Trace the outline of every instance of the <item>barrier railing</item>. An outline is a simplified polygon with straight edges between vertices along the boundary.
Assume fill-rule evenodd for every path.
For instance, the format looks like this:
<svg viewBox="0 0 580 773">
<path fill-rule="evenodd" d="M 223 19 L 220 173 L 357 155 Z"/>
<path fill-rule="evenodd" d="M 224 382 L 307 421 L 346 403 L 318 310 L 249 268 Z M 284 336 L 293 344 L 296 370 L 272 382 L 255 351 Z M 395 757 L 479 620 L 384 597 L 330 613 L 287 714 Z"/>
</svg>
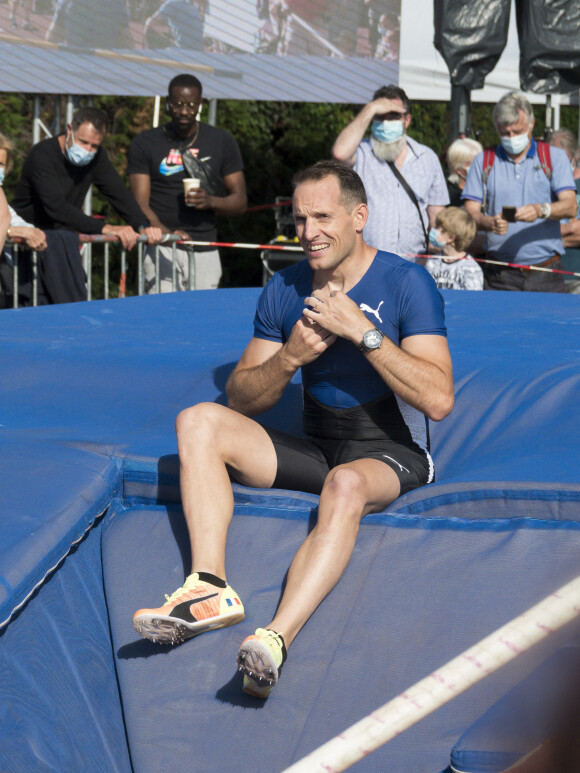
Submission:
<svg viewBox="0 0 580 773">
<path fill-rule="evenodd" d="M 263 285 L 280 268 L 303 257 L 303 250 L 294 240 L 281 236 L 268 243 L 217 242 L 190 240 L 184 241 L 174 234 L 166 234 L 159 247 L 172 246 L 171 290 L 176 291 L 178 283 L 176 253 L 177 248 L 188 250 L 189 256 L 187 289 L 195 290 L 195 247 L 235 248 L 258 251 L 263 265 Z M 87 279 L 87 300 L 93 300 L 93 246 L 102 244 L 103 284 L 102 299 L 110 298 L 111 261 L 111 245 L 115 247 L 118 257 L 119 270 L 118 297 L 126 297 L 127 291 L 128 251 L 123 248 L 116 236 L 90 235 L 80 234 L 79 238 L 81 246 L 81 256 Z M 12 247 L 12 257 L 8 261 L 4 258 L 4 266 L 12 269 L 12 286 L 18 289 L 21 269 L 20 251 L 26 249 L 30 256 L 31 302 L 34 307 L 38 305 L 39 260 L 37 252 L 28 250 L 21 239 L 6 240 Z M 145 284 L 144 260 L 147 243 L 146 237 L 141 236 L 132 253 L 137 255 L 136 295 L 146 294 Z M 478 263 L 510 266 L 528 271 L 540 271 L 562 275 L 572 278 L 580 278 L 580 273 L 538 266 L 528 266 L 512 263 L 505 263 L 487 258 L 475 258 Z M 161 278 L 159 250 L 154 247 L 155 274 L 154 291 L 159 294 Z M 19 303 L 18 292 L 13 292 L 11 307 L 18 308 Z M 426 255 L 406 256 L 418 258 L 437 258 L 441 255 Z M 0 277 L 0 298 L 2 289 L 2 282 Z"/>
<path fill-rule="evenodd" d="M 118 297 L 125 297 L 127 293 L 127 276 L 131 255 L 137 255 L 136 277 L 136 294 L 141 295 L 146 293 L 145 282 L 144 261 L 147 244 L 146 237 L 141 236 L 135 248 L 130 251 L 124 250 L 116 236 L 90 235 L 80 234 L 79 239 L 81 247 L 80 252 L 82 263 L 87 279 L 87 300 L 93 300 L 94 292 L 94 268 L 97 257 L 102 260 L 103 289 L 98 298 L 108 299 L 111 295 L 110 288 L 113 261 L 112 248 L 116 252 L 114 261 L 118 269 Z M 176 257 L 177 248 L 188 250 L 189 254 L 187 289 L 191 290 L 195 289 L 195 247 L 233 248 L 246 249 L 258 251 L 264 267 L 263 284 L 284 262 L 288 263 L 303 256 L 302 248 L 289 240 L 260 244 L 198 241 L 194 240 L 182 241 L 177 235 L 167 234 L 158 247 L 172 246 L 171 290 L 176 291 L 178 284 L 178 273 Z M 39 257 L 36 251 L 30 251 L 25 245 L 22 239 L 15 238 L 6 241 L 12 248 L 12 257 L 4 260 L 4 265 L 12 270 L 12 288 L 19 288 L 22 265 L 22 251 L 26 249 L 26 261 L 30 260 L 31 300 L 33 306 L 38 306 L 39 282 Z M 159 294 L 161 277 L 159 250 L 154 247 L 155 272 L 154 289 Z M 19 304 L 18 292 L 13 292 L 11 306 L 17 309 Z M 98 245 L 102 245 L 102 254 L 95 255 L 94 248 Z M 279 261 L 274 260 L 279 254 Z"/>
</svg>

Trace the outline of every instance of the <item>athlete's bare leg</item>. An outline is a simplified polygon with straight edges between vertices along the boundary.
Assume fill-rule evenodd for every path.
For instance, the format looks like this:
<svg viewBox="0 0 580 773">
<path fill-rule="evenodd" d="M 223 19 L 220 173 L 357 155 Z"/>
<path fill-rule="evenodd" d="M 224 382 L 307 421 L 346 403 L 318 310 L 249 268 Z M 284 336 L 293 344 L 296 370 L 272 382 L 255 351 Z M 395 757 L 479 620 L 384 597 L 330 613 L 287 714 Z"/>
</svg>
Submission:
<svg viewBox="0 0 580 773">
<path fill-rule="evenodd" d="M 247 485 L 260 488 L 271 488 L 275 478 L 277 466 L 275 449 L 269 436 L 258 423 L 226 407 L 212 403 L 203 403 L 180 412 L 176 422 L 180 465 L 180 482 L 183 507 L 190 538 L 192 554 L 192 572 L 208 572 L 225 580 L 225 551 L 227 531 L 231 521 L 234 505 L 232 488 L 227 469 L 233 470 L 236 480 Z"/>
<path fill-rule="evenodd" d="M 340 579 L 351 557 L 361 518 L 368 513 L 381 511 L 399 496 L 400 490 L 399 480 L 393 470 L 381 461 L 370 459 L 363 459 L 333 468 L 327 476 L 320 499 L 317 523 L 297 552 L 291 564 L 283 597 L 273 620 L 266 628 L 272 629 L 283 636 L 287 648 L 317 607 Z"/>
</svg>

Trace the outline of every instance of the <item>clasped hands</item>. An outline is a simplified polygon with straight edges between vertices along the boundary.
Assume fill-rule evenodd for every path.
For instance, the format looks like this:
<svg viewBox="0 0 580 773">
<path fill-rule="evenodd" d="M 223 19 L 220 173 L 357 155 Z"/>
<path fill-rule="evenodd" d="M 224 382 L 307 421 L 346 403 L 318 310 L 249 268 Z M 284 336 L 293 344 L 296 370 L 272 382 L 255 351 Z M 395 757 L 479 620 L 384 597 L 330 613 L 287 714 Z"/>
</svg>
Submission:
<svg viewBox="0 0 580 773">
<path fill-rule="evenodd" d="M 295 358 L 300 366 L 313 361 L 340 337 L 357 343 L 369 326 L 369 321 L 353 300 L 341 291 L 331 291 L 315 290 L 312 295 L 306 298 L 302 317 L 295 324 L 287 343 L 288 353 Z"/>
</svg>

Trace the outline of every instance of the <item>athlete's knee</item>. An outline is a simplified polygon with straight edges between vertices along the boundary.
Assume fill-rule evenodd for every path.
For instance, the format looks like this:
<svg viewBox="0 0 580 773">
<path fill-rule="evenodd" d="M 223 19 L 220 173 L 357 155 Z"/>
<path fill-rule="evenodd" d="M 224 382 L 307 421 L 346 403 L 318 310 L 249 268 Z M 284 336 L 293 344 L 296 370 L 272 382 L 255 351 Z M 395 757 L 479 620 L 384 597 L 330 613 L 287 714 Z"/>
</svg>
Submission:
<svg viewBox="0 0 580 773">
<path fill-rule="evenodd" d="M 322 521 L 329 525 L 346 524 L 358 524 L 363 513 L 366 502 L 366 478 L 360 471 L 346 465 L 333 468 L 327 475 L 321 495 L 321 502 L 323 506 L 318 510 L 322 515 Z M 327 502 L 330 506 L 326 507 Z"/>
<path fill-rule="evenodd" d="M 327 475 L 324 486 L 334 493 L 337 497 L 349 499 L 364 497 L 366 486 L 366 477 L 358 470 L 348 465 L 339 465 L 331 470 Z"/>
<path fill-rule="evenodd" d="M 176 421 L 176 429 L 178 444 L 180 452 L 191 443 L 202 445 L 206 442 L 215 442 L 217 431 L 220 425 L 224 420 L 223 413 L 229 409 L 218 404 L 205 402 L 197 404 L 182 411 L 178 414 Z"/>
</svg>

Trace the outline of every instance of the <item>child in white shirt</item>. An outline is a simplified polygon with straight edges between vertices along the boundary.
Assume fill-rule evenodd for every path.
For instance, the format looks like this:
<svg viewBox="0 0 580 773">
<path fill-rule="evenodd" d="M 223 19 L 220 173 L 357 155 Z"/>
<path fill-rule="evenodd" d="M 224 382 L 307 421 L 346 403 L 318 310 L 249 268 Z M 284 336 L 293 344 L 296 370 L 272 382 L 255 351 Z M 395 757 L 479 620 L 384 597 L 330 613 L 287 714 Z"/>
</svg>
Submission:
<svg viewBox="0 0 580 773">
<path fill-rule="evenodd" d="M 431 257 L 426 260 L 425 266 L 434 279 L 439 289 L 447 289 L 483 290 L 483 271 L 466 250 L 476 236 L 476 225 L 474 220 L 466 210 L 456 207 L 447 207 L 437 215 L 435 226 L 429 233 L 429 239 L 432 246 L 441 251 L 440 256 Z"/>
</svg>

